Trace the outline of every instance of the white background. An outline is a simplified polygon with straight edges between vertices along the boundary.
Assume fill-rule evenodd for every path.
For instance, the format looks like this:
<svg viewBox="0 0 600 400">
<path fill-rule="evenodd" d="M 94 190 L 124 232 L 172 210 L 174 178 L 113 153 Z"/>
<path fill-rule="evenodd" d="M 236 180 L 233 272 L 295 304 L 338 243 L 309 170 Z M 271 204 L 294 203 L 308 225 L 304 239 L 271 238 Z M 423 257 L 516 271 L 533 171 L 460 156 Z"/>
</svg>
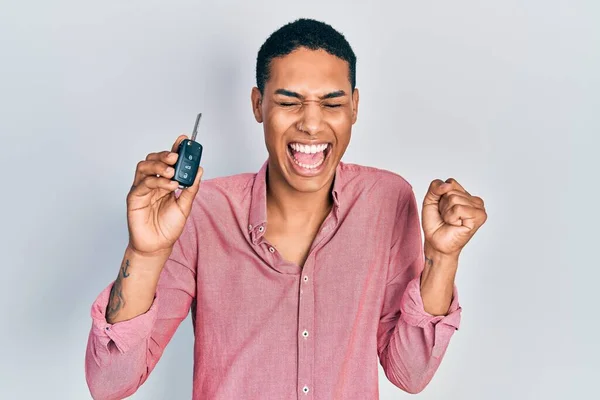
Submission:
<svg viewBox="0 0 600 400">
<path fill-rule="evenodd" d="M 166 150 L 180 133 L 190 133 L 197 112 L 203 112 L 199 138 L 204 147 L 205 179 L 257 170 L 266 158 L 262 127 L 253 120 L 250 104 L 257 50 L 269 34 L 280 26 L 301 16 L 326 21 L 345 34 L 358 56 L 357 81 L 361 97 L 358 121 L 344 161 L 394 170 L 412 183 L 420 201 L 431 179 L 453 177 L 486 202 L 488 220 L 462 253 L 457 279 L 464 318 L 435 377 L 418 399 L 592 399 L 600 372 L 598 302 L 598 189 L 600 4 L 594 1 L 361 1 L 306 1 L 298 2 L 254 1 L 20 1 L 1 1 L 0 16 L 1 249 L 0 334 L 0 399 L 88 399 L 84 373 L 84 353 L 91 320 L 88 313 L 95 296 L 115 277 L 127 242 L 125 199 L 137 162 L 153 151 Z M 139 399 L 190 399 L 192 383 L 192 332 L 190 319 L 184 321 L 149 380 L 132 398 Z M 412 398 L 390 384 L 381 372 L 381 399 Z"/>
</svg>

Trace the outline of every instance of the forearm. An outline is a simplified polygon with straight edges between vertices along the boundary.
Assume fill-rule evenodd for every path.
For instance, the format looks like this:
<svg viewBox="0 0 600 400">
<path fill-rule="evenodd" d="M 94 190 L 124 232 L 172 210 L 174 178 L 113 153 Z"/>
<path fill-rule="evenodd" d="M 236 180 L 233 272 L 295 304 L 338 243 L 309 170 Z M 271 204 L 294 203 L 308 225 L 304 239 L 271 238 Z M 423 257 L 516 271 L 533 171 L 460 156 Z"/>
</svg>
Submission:
<svg viewBox="0 0 600 400">
<path fill-rule="evenodd" d="M 145 381 L 159 360 L 172 336 L 181 322 L 188 314 L 195 291 L 195 270 L 187 266 L 186 259 L 180 246 L 159 257 L 142 256 L 128 249 L 125 253 L 118 277 L 114 282 L 106 286 L 93 303 L 91 311 L 92 322 L 86 354 L 86 380 L 94 399 L 122 399 L 134 393 Z"/>
<path fill-rule="evenodd" d="M 425 311 L 431 315 L 438 316 L 447 314 L 452 300 L 456 272 L 458 267 L 458 254 L 454 255 L 448 255 L 442 254 L 434 250 L 425 242 L 424 249 L 425 261 L 425 265 L 421 275 L 420 283 L 421 295 Z"/>
<path fill-rule="evenodd" d="M 137 253 L 128 247 L 125 252 L 121 266 L 110 293 L 110 297 L 106 312 L 106 319 L 108 323 L 113 324 L 122 321 L 128 320 L 147 312 L 151 305 L 155 296 L 160 273 L 172 250 L 160 252 L 150 256 Z"/>
</svg>

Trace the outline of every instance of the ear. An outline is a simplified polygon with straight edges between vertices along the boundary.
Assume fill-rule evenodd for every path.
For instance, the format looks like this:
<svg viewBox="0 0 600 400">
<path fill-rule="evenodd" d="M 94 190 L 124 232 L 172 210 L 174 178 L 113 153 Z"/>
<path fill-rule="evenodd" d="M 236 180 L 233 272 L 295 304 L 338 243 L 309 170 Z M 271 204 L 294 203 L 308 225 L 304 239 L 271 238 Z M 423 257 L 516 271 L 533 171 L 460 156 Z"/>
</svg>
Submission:
<svg viewBox="0 0 600 400">
<path fill-rule="evenodd" d="M 253 113 L 257 122 L 261 123 L 263 122 L 262 109 L 262 96 L 258 88 L 253 86 L 251 94 L 251 100 Z"/>
<path fill-rule="evenodd" d="M 357 88 L 355 88 L 353 92 L 352 99 L 353 110 L 351 111 L 353 112 L 352 117 L 352 124 L 356 123 L 357 118 L 359 101 L 359 92 Z"/>
</svg>

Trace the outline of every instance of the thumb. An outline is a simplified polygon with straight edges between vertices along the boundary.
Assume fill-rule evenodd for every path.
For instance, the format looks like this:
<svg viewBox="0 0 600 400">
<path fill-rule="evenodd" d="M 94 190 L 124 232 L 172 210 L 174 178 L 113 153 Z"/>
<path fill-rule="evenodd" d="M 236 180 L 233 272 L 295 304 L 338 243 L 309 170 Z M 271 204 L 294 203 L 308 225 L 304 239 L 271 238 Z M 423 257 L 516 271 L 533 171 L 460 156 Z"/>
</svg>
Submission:
<svg viewBox="0 0 600 400">
<path fill-rule="evenodd" d="M 423 206 L 435 204 L 439 203 L 441 197 L 446 193 L 452 190 L 452 184 L 444 182 L 440 179 L 436 179 L 431 182 L 426 194 L 423 202 Z"/>
<path fill-rule="evenodd" d="M 199 167 L 197 172 L 196 177 L 192 186 L 182 190 L 178 198 L 177 197 L 177 202 L 182 210 L 183 210 L 186 216 L 189 216 L 193 201 L 199 189 L 201 179 L 204 171 L 202 167 Z"/>
</svg>

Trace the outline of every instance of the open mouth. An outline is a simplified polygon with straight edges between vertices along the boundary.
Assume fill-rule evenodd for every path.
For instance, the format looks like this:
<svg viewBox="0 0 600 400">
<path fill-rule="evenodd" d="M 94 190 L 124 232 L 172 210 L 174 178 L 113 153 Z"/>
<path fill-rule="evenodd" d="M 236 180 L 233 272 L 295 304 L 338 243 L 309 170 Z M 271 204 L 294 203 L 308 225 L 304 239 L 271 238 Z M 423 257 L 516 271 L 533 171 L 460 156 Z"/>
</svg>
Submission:
<svg viewBox="0 0 600 400">
<path fill-rule="evenodd" d="M 324 163 L 331 151 L 332 146 L 330 143 L 310 144 L 311 145 L 293 142 L 288 144 L 287 149 L 290 156 L 293 162 L 300 167 L 307 170 L 316 170 Z"/>
</svg>

